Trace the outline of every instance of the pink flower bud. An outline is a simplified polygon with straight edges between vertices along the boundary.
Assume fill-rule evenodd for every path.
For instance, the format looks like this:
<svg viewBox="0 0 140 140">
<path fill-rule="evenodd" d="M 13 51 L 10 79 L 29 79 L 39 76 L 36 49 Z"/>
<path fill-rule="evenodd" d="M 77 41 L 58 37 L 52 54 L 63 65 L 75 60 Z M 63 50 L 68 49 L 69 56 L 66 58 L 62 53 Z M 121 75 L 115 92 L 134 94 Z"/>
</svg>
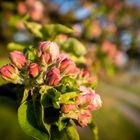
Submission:
<svg viewBox="0 0 140 140">
<path fill-rule="evenodd" d="M 64 74 L 69 75 L 73 74 L 71 75 L 77 75 L 78 73 L 78 68 L 77 68 L 75 63 L 73 62 L 75 61 L 70 60 L 72 59 L 66 58 L 60 62 L 59 67 L 60 71 L 63 73 L 64 71 Z"/>
<path fill-rule="evenodd" d="M 102 102 L 100 96 L 101 95 L 95 94 L 94 99 L 92 104 L 94 105 L 96 109 L 101 107 L 102 106 Z"/>
<path fill-rule="evenodd" d="M 60 53 L 59 56 L 58 60 L 61 61 L 67 58 L 69 58 L 70 59 L 68 54 L 64 53 Z"/>
<path fill-rule="evenodd" d="M 43 65 L 49 64 L 51 57 L 49 53 L 44 53 L 42 56 L 42 60 L 41 60 Z"/>
<path fill-rule="evenodd" d="M 89 110 L 82 110 L 79 115 L 78 118 L 78 123 L 81 124 L 79 125 L 83 127 L 88 125 L 88 122 L 89 124 L 92 118 L 92 116 Z"/>
<path fill-rule="evenodd" d="M 89 78 L 89 76 L 90 76 L 88 71 L 84 69 L 84 70 L 81 71 L 81 77 L 84 78 Z"/>
<path fill-rule="evenodd" d="M 39 51 L 38 49 L 37 56 L 40 57 L 43 53 L 47 52 L 49 44 L 50 44 L 50 41 L 42 41 L 44 42 L 40 42 L 39 47 Z"/>
<path fill-rule="evenodd" d="M 78 96 L 76 99 L 76 104 L 82 106 L 89 105 L 93 102 L 94 96 L 94 94 L 85 94 L 87 95 Z"/>
<path fill-rule="evenodd" d="M 69 113 L 70 111 L 74 111 L 76 109 L 76 105 L 72 104 L 66 104 L 62 107 L 62 111 L 65 113 Z"/>
<path fill-rule="evenodd" d="M 4 78 L 6 80 L 16 84 L 16 83 L 20 83 L 20 77 L 18 75 L 19 71 L 18 73 L 18 69 L 11 65 L 7 65 L 3 66 L 0 70 L 0 73 L 3 79 Z"/>
<path fill-rule="evenodd" d="M 56 43 L 54 42 L 46 41 L 48 42 L 43 41 L 45 42 L 41 42 L 39 46 L 39 51 L 38 49 L 37 56 L 43 61 L 43 65 L 44 63 L 48 64 L 52 62 L 57 60 L 59 56 L 59 49 Z"/>
<path fill-rule="evenodd" d="M 54 67 L 46 73 L 47 84 L 50 85 L 54 85 L 58 84 L 61 79 L 61 77 L 59 69 L 55 67 Z"/>
<path fill-rule="evenodd" d="M 91 76 L 88 71 L 84 69 L 84 71 L 83 69 L 80 73 L 80 76 L 83 82 L 85 83 L 92 84 L 93 82 L 97 82 L 98 80 L 97 76 L 93 74 Z"/>
<path fill-rule="evenodd" d="M 88 88 L 84 86 L 80 86 L 79 89 L 82 93 L 83 94 L 95 94 L 95 90 L 93 90 L 90 88 Z"/>
<path fill-rule="evenodd" d="M 19 68 L 20 68 L 24 67 L 27 61 L 25 56 L 24 55 L 24 54 L 19 51 L 14 51 L 10 53 L 10 58 L 12 63 Z"/>
<path fill-rule="evenodd" d="M 93 74 L 87 79 L 87 83 L 90 84 L 95 83 L 93 82 L 98 82 L 98 77 L 95 75 Z"/>
<path fill-rule="evenodd" d="M 102 102 L 100 97 L 97 93 L 96 95 L 95 93 L 94 98 L 92 102 L 92 104 L 88 105 L 88 110 L 92 111 L 98 109 L 102 106 Z"/>
<path fill-rule="evenodd" d="M 39 75 L 40 71 L 40 66 L 39 68 L 38 64 L 34 63 L 31 63 L 29 66 L 29 75 L 30 73 L 31 77 L 35 77 Z"/>
</svg>

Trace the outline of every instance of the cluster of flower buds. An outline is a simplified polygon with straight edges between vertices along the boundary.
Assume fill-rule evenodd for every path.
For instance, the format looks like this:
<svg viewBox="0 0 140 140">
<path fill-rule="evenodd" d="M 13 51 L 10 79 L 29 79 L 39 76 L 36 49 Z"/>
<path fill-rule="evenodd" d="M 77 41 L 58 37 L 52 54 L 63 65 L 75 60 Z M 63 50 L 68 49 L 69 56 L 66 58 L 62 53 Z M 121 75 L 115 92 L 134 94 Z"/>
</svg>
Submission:
<svg viewBox="0 0 140 140">
<path fill-rule="evenodd" d="M 99 95 L 95 93 L 95 90 L 93 90 L 90 88 L 88 88 L 84 86 L 81 86 L 79 87 L 80 95 L 75 98 L 75 104 L 67 104 L 63 105 L 62 110 L 62 112 L 73 118 L 73 116 L 71 116 L 71 113 L 72 115 L 75 111 L 77 114 L 76 118 L 74 115 L 74 118 L 74 119 L 79 122 L 77 123 L 81 126 L 87 126 L 88 124 L 92 120 L 92 116 L 91 112 L 94 110 L 95 110 L 101 107 L 102 106 L 102 102 Z M 68 115 L 70 114 L 70 116 Z"/>
<path fill-rule="evenodd" d="M 29 87 L 34 88 L 44 85 L 55 88 L 55 86 L 60 85 L 61 85 L 61 80 L 65 77 L 69 77 L 74 79 L 77 83 L 77 96 L 74 97 L 74 102 L 73 104 L 65 103 L 61 104 L 60 113 L 64 114 L 70 118 L 74 119 L 81 126 L 86 126 L 91 121 L 92 117 L 91 112 L 92 114 L 92 111 L 97 109 L 101 107 L 102 103 L 99 95 L 95 93 L 96 92 L 92 89 L 84 85 L 85 83 L 90 84 L 96 81 L 96 77 L 91 78 L 93 77 L 89 75 L 88 71 L 84 70 L 80 71 L 80 70 L 76 65 L 74 61 L 66 54 L 64 53 L 60 53 L 60 52 L 59 48 L 55 42 L 45 41 L 44 42 L 40 42 L 39 46 L 36 52 L 35 53 L 36 58 L 33 60 L 28 59 L 28 55 L 24 54 L 23 53 L 18 51 L 14 51 L 10 53 L 10 60 L 11 60 L 10 64 L 4 66 L 0 69 L 0 73 L 3 78 L 8 81 L 17 84 L 22 84 Z M 71 114 L 77 114 L 75 115 L 77 116 L 73 117 L 71 116 L 75 116 Z M 80 81 L 82 82 L 77 82 Z"/>
</svg>

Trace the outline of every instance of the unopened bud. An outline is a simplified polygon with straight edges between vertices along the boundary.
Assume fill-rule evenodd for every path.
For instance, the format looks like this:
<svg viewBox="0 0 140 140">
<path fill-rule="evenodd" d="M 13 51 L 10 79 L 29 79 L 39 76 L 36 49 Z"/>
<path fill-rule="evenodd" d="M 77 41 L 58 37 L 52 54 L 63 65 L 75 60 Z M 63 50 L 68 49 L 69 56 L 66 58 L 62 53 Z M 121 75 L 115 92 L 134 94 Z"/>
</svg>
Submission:
<svg viewBox="0 0 140 140">
<path fill-rule="evenodd" d="M 55 85 L 59 83 L 61 79 L 61 77 L 59 69 L 55 67 L 54 66 L 51 70 L 46 73 L 47 84 L 50 85 Z"/>
<path fill-rule="evenodd" d="M 7 65 L 3 66 L 0 70 L 0 73 L 3 79 L 4 78 L 6 80 L 16 84 L 21 82 L 20 78 L 18 74 L 19 74 L 18 69 L 11 65 Z"/>
<path fill-rule="evenodd" d="M 40 71 L 40 69 L 38 65 L 39 64 L 33 63 L 32 62 L 29 66 L 29 75 L 30 73 L 31 77 L 35 77 L 39 75 Z"/>
<path fill-rule="evenodd" d="M 64 106 L 63 104 L 62 111 L 65 113 L 69 113 L 70 111 L 74 111 L 76 109 L 76 105 L 72 104 L 65 104 Z"/>
<path fill-rule="evenodd" d="M 24 67 L 27 61 L 25 55 L 19 51 L 14 51 L 10 53 L 10 58 L 12 63 L 19 68 L 20 68 Z"/>
</svg>

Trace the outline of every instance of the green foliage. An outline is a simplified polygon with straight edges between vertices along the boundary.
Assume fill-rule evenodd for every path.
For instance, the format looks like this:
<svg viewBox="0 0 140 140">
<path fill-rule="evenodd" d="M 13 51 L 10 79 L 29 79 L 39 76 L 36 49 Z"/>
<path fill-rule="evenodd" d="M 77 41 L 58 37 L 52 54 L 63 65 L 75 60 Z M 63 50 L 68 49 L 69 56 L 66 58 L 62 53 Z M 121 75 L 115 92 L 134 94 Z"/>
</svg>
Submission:
<svg viewBox="0 0 140 140">
<path fill-rule="evenodd" d="M 66 128 L 66 132 L 69 139 L 72 140 L 80 140 L 79 136 L 76 129 L 75 128 L 71 123 L 69 123 Z"/>
<path fill-rule="evenodd" d="M 27 89 L 25 89 L 23 95 L 21 103 L 24 103 L 28 97 L 29 95 L 29 90 Z"/>
<path fill-rule="evenodd" d="M 32 101 L 28 101 L 26 102 L 25 102 L 19 107 L 18 112 L 18 117 L 19 123 L 21 127 L 25 132 L 26 133 L 31 136 L 37 139 L 42 140 L 49 140 L 49 136 L 47 132 L 42 128 L 40 126 L 38 123 L 37 117 L 38 119 L 39 115 L 39 113 L 41 113 L 36 111 L 40 110 L 39 107 L 40 107 L 39 103 L 35 102 L 36 106 L 36 107 L 35 109 Z M 38 107 L 38 110 L 37 108 Z"/>
<path fill-rule="evenodd" d="M 95 140 L 99 140 L 98 135 L 98 129 L 93 121 L 91 121 L 89 125 L 89 126 L 91 130 L 94 135 Z"/>
<path fill-rule="evenodd" d="M 28 46 L 20 43 L 18 43 L 12 42 L 8 44 L 7 48 L 12 51 L 13 50 L 23 51 L 23 50 Z"/>
<path fill-rule="evenodd" d="M 74 103 L 74 100 L 73 100 L 77 95 L 78 97 L 77 92 L 67 92 L 69 93 L 62 94 L 59 99 L 60 104 L 67 103 L 65 104 L 70 104 Z"/>
<path fill-rule="evenodd" d="M 45 107 L 47 108 L 50 107 L 54 106 L 54 108 L 60 108 L 58 101 L 61 93 L 55 89 L 54 88 L 50 88 L 46 90 L 45 89 L 45 93 L 41 95 L 41 104 Z M 41 91 L 42 93 L 42 90 Z"/>
<path fill-rule="evenodd" d="M 71 53 L 78 57 L 81 56 L 85 55 L 86 53 L 86 49 L 81 42 L 74 38 L 70 38 L 68 39 L 63 43 L 62 48 L 64 50 L 67 52 Z"/>
<path fill-rule="evenodd" d="M 66 26 L 60 24 L 56 24 L 44 25 L 42 26 L 41 24 L 33 22 L 24 21 L 24 25 L 25 24 L 27 29 L 36 37 L 41 39 L 44 38 L 55 39 L 56 36 L 60 34 L 68 34 L 73 33 L 73 30 L 70 28 L 69 28 Z"/>
<path fill-rule="evenodd" d="M 54 38 L 58 35 L 61 34 L 68 34 L 73 33 L 73 30 L 72 29 L 60 24 L 51 24 L 49 25 L 44 25 L 41 30 L 41 31 L 43 34 L 45 36 L 53 39 Z"/>
<path fill-rule="evenodd" d="M 43 34 L 41 32 L 42 25 L 34 22 L 30 22 L 24 21 L 24 23 L 27 29 L 35 36 L 39 38 L 42 38 L 43 36 Z"/>
</svg>

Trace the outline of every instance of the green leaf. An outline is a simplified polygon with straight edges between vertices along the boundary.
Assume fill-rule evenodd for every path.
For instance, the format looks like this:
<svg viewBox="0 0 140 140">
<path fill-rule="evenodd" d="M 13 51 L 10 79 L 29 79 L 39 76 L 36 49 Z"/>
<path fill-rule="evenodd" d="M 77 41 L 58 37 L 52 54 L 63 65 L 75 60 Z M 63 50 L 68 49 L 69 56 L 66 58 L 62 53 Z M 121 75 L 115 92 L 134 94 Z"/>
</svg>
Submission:
<svg viewBox="0 0 140 140">
<path fill-rule="evenodd" d="M 71 53 L 69 54 L 71 59 L 75 62 L 76 62 L 76 64 L 82 63 L 86 63 L 86 60 L 84 56 L 78 56 L 74 55 Z"/>
<path fill-rule="evenodd" d="M 59 99 L 59 103 L 61 104 L 66 103 L 64 104 L 69 104 L 74 103 L 75 97 L 77 97 L 77 93 L 75 92 L 68 92 L 63 94 L 62 94 Z"/>
<path fill-rule="evenodd" d="M 60 96 L 62 94 L 54 88 L 47 88 L 49 89 L 45 89 L 45 93 L 41 95 L 41 104 L 45 107 L 50 107 L 54 106 L 54 108 L 60 108 L 59 101 L 58 103 L 59 99 Z"/>
<path fill-rule="evenodd" d="M 23 93 L 23 95 L 21 103 L 24 103 L 28 97 L 29 95 L 29 90 L 27 89 L 25 89 Z"/>
<path fill-rule="evenodd" d="M 59 131 L 57 126 L 53 125 L 52 124 L 51 131 L 51 140 L 69 140 L 66 133 L 65 129 L 61 131 Z"/>
<path fill-rule="evenodd" d="M 97 85 L 97 82 L 96 81 L 92 83 L 90 87 L 93 89 L 96 89 Z"/>
<path fill-rule="evenodd" d="M 39 38 L 42 38 L 43 36 L 41 31 L 42 25 L 38 23 L 32 22 L 30 22 L 24 21 L 24 23 L 27 29 L 32 33 L 33 33 L 33 35 Z"/>
<path fill-rule="evenodd" d="M 47 132 L 39 125 L 40 121 L 36 119 L 40 118 L 39 117 L 39 114 L 35 114 L 38 113 L 39 113 L 37 107 L 39 107 L 37 103 L 34 109 L 34 106 L 32 101 L 27 101 L 29 102 L 25 102 L 19 107 L 18 112 L 18 117 L 19 123 L 21 127 L 25 132 L 26 133 L 31 136 L 37 139 L 42 140 L 49 140 L 49 136 Z"/>
<path fill-rule="evenodd" d="M 62 93 L 60 94 L 63 94 L 67 92 L 76 91 L 77 91 L 78 86 L 77 85 L 76 80 L 70 77 L 66 76 L 64 76 L 61 80 L 61 84 L 55 86 L 55 90 L 56 89 Z"/>
<path fill-rule="evenodd" d="M 12 51 L 13 50 L 23 51 L 27 46 L 28 45 L 24 45 L 19 43 L 16 43 L 12 42 L 8 44 L 7 48 Z"/>
<path fill-rule="evenodd" d="M 68 76 L 66 76 L 61 79 L 61 83 L 66 84 L 73 87 L 74 84 L 76 87 L 76 80 Z"/>
<path fill-rule="evenodd" d="M 44 113 L 45 110 L 43 105 L 42 107 L 42 121 L 46 130 L 47 130 L 48 134 L 51 135 L 51 134 L 50 130 L 51 132 L 50 128 L 51 130 L 51 125 L 46 122 L 45 119 L 45 111 Z"/>
<path fill-rule="evenodd" d="M 28 49 L 27 54 L 27 56 L 28 60 L 32 60 L 32 61 L 36 59 L 36 56 L 34 52 L 33 51 L 29 51 Z"/>
<path fill-rule="evenodd" d="M 89 125 L 89 126 L 92 131 L 94 135 L 94 139 L 97 140 L 99 140 L 98 133 L 98 129 L 93 121 L 91 121 Z"/>
<path fill-rule="evenodd" d="M 77 56 L 77 57 L 82 56 L 86 54 L 86 49 L 82 43 L 76 39 L 74 38 L 70 38 L 68 39 L 63 43 L 62 48 L 64 50 L 67 52 L 71 53 Z"/>
<path fill-rule="evenodd" d="M 42 96 L 41 94 L 41 103 L 43 106 L 44 107 L 49 108 L 47 107 L 52 107 L 53 105 L 51 96 L 47 94 L 43 94 Z"/>
<path fill-rule="evenodd" d="M 41 30 L 44 35 L 44 36 L 52 38 L 52 39 L 56 37 L 56 35 L 61 34 L 69 34 L 73 32 L 73 30 L 72 29 L 60 24 L 52 24 L 50 25 L 44 25 L 42 29 L 43 30 Z"/>
<path fill-rule="evenodd" d="M 91 88 L 95 90 L 97 86 L 97 83 L 99 82 L 96 81 L 91 84 L 85 83 L 84 85 Z"/>
<path fill-rule="evenodd" d="M 61 131 L 66 127 L 67 123 L 67 120 L 69 119 L 67 119 L 62 116 L 60 116 L 58 122 L 57 121 L 58 130 Z"/>
<path fill-rule="evenodd" d="M 79 135 L 77 132 L 77 131 L 73 124 L 69 123 L 66 128 L 66 132 L 69 140 L 80 140 Z"/>
<path fill-rule="evenodd" d="M 49 89 L 53 88 L 51 86 L 44 85 L 40 86 L 40 88 L 39 93 L 42 94 L 42 95 L 47 93 L 48 89 Z"/>
</svg>

